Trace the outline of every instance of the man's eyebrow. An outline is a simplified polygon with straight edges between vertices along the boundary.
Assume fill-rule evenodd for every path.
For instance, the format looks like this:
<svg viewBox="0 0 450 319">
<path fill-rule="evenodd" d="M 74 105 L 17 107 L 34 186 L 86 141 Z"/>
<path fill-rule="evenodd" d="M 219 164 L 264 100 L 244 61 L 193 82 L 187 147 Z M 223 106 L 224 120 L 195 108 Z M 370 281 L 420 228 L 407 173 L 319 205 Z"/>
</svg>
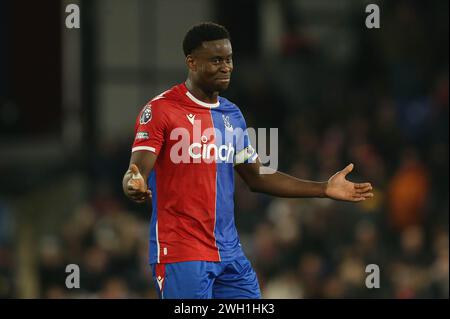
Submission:
<svg viewBox="0 0 450 319">
<path fill-rule="evenodd" d="M 232 54 L 228 54 L 230 55 L 223 56 L 219 56 L 219 55 L 211 57 L 211 59 L 214 59 L 219 58 L 219 59 L 232 57 Z"/>
</svg>

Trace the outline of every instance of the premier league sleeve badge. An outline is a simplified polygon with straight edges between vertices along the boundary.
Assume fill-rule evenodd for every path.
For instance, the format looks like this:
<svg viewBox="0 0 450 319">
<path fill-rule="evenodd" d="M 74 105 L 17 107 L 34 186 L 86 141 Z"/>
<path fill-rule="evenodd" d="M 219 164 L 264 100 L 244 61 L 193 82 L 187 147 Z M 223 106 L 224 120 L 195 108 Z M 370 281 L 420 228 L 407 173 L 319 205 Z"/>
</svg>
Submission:
<svg viewBox="0 0 450 319">
<path fill-rule="evenodd" d="M 146 124 L 152 119 L 152 115 L 151 104 L 147 104 L 149 105 L 146 105 L 141 114 L 140 119 L 140 124 Z"/>
</svg>

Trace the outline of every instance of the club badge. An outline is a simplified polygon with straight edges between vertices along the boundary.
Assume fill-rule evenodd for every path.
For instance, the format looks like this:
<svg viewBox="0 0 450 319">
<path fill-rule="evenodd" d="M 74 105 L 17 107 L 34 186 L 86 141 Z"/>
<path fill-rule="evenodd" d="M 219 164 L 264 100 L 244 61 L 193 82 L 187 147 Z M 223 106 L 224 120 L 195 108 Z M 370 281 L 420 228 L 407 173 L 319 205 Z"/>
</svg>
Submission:
<svg viewBox="0 0 450 319">
<path fill-rule="evenodd" d="M 229 116 L 222 115 L 224 123 L 225 129 L 232 132 L 233 131 L 233 127 L 230 122 L 229 117 Z"/>
</svg>

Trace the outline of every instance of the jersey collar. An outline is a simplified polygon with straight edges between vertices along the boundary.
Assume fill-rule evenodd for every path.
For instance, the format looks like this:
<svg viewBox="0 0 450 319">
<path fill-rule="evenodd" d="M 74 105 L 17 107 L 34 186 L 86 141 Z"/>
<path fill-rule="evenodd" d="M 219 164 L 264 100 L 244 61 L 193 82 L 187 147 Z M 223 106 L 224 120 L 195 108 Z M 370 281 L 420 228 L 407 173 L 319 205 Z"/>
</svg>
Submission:
<svg viewBox="0 0 450 319">
<path fill-rule="evenodd" d="M 201 101 L 191 94 L 183 82 L 184 89 L 186 90 L 186 96 L 192 101 L 198 105 L 208 108 L 215 108 L 219 107 L 220 103 L 219 99 L 216 103 L 209 103 Z"/>
</svg>

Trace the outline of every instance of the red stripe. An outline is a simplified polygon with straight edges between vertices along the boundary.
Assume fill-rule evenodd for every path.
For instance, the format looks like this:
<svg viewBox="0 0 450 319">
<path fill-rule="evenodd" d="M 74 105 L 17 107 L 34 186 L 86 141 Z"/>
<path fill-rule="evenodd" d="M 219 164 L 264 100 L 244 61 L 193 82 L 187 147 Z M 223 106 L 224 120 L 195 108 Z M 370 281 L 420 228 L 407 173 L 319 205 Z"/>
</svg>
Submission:
<svg viewBox="0 0 450 319">
<path fill-rule="evenodd" d="M 216 177 L 217 167 L 215 161 L 208 163 L 202 159 L 201 163 L 179 164 L 173 163 L 170 158 L 171 147 L 178 142 L 168 139 L 155 165 L 156 174 L 159 178 L 155 181 L 158 192 L 157 204 L 158 210 L 158 236 L 160 247 L 160 262 L 168 263 L 191 260 L 202 260 L 219 261 L 220 259 L 215 237 L 214 229 L 216 221 L 215 210 L 217 192 L 216 185 Z M 174 123 L 175 127 L 183 127 L 187 129 L 191 137 L 190 143 L 201 143 L 201 136 L 206 128 L 214 127 L 209 109 L 190 109 L 181 112 Z M 186 113 L 196 114 L 196 119 L 201 120 L 200 136 L 194 136 L 193 127 L 186 117 Z M 208 140 L 207 144 L 214 144 L 215 140 L 214 131 L 210 132 L 212 136 L 207 136 Z"/>
</svg>

